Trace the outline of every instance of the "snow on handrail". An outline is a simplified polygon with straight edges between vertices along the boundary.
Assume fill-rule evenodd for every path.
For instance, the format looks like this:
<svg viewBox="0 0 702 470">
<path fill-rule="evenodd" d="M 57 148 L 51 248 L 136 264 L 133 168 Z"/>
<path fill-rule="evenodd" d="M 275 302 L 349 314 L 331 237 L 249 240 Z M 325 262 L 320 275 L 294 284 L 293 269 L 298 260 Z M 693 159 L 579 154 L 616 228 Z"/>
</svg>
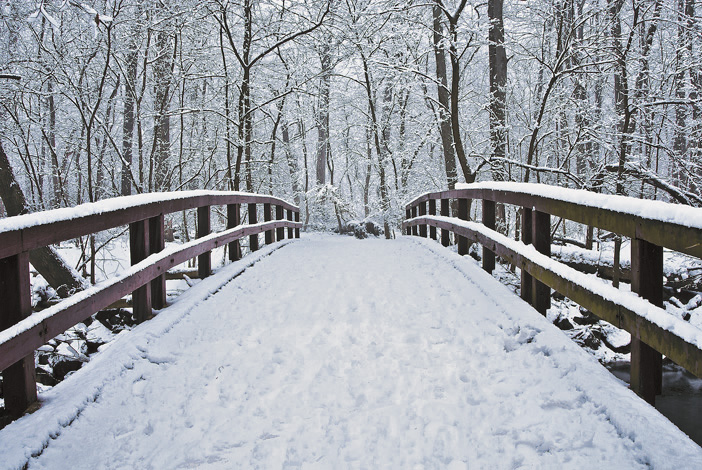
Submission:
<svg viewBox="0 0 702 470">
<path fill-rule="evenodd" d="M 187 191 L 161 192 L 117 197 L 67 208 L 62 208 L 10 217 L 0 220 L 0 258 L 93 233 L 142 220 L 161 214 L 165 214 L 210 205 L 265 203 L 281 206 L 286 210 L 299 211 L 297 207 L 285 200 L 271 196 L 232 191 L 193 190 Z"/>
<path fill-rule="evenodd" d="M 637 238 L 690 255 L 702 258 L 702 208 L 698 208 L 659 201 L 645 200 L 622 196 L 600 194 L 589 191 L 559 187 L 545 184 L 501 182 L 482 182 L 470 184 L 458 184 L 457 189 L 423 194 L 414 199 L 405 206 L 408 210 L 430 199 L 480 199 L 520 206 L 536 210 L 580 223 L 597 227 L 632 238 Z"/>
</svg>

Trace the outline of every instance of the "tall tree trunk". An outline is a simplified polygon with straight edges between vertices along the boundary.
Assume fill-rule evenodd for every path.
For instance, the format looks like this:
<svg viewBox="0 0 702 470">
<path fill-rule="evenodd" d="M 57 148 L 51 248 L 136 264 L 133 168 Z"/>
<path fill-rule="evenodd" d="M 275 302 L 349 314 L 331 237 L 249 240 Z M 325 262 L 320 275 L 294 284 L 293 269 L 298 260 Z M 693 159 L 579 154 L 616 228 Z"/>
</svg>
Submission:
<svg viewBox="0 0 702 470">
<path fill-rule="evenodd" d="M 75 292 L 82 290 L 86 287 L 84 281 L 77 272 L 67 265 L 51 246 L 30 251 L 30 262 L 34 267 L 56 291 L 59 296 L 64 298 Z M 8 158 L 0 142 L 0 195 L 8 216 L 14 216 L 29 213 L 27 201 L 13 173 Z"/>
<path fill-rule="evenodd" d="M 681 188 L 687 189 L 689 181 L 684 167 L 688 152 L 687 105 L 683 104 L 679 104 L 675 106 L 675 121 L 676 125 L 674 129 L 673 148 L 674 157 L 673 170 L 673 180 L 675 185 Z M 675 94 L 676 99 L 683 101 L 687 98 L 687 94 L 686 90 L 688 86 L 686 70 L 688 66 L 686 59 L 688 49 L 687 45 L 689 41 L 685 18 L 686 10 L 686 0 L 677 0 L 678 16 L 678 31 L 676 55 Z"/>
<path fill-rule="evenodd" d="M 293 153 L 291 147 L 289 132 L 289 126 L 287 120 L 284 119 L 282 125 L 281 132 L 283 143 L 285 153 L 291 180 L 291 183 L 295 205 L 299 206 L 301 201 L 300 194 L 301 190 L 299 182 L 298 167 L 298 162 Z"/>
<path fill-rule="evenodd" d="M 156 34 L 156 49 L 157 57 L 154 62 L 154 94 L 155 110 L 153 134 L 152 159 L 153 171 L 150 178 L 150 186 L 153 190 L 162 191 L 167 190 L 170 184 L 167 180 L 169 171 L 168 167 L 170 154 L 170 117 L 168 112 L 170 97 L 170 90 L 177 46 L 170 52 L 171 41 L 169 32 L 160 29 Z"/>
<path fill-rule="evenodd" d="M 126 56 L 126 61 L 123 113 L 123 123 L 122 128 L 123 132 L 122 151 L 121 194 L 122 196 L 130 195 L 132 191 L 132 172 L 133 150 L 133 141 L 135 127 L 136 95 L 137 66 L 139 53 L 139 49 L 135 41 L 129 43 L 129 49 Z"/>
<path fill-rule="evenodd" d="M 442 44 L 443 36 L 441 0 L 436 0 L 432 10 L 433 22 L 433 43 L 437 82 L 438 82 L 439 122 L 440 135 L 442 144 L 447 183 L 449 189 L 455 189 L 455 184 L 458 182 L 455 152 L 450 117 L 450 106 L 445 53 Z"/>
<path fill-rule="evenodd" d="M 462 170 L 466 183 L 473 183 L 477 175 L 468 164 L 460 132 L 459 97 L 460 73 L 461 69 L 457 49 L 457 23 L 461 12 L 466 3 L 464 0 L 455 14 L 449 17 L 449 27 L 451 39 L 450 46 L 450 59 L 452 72 L 451 77 L 451 106 L 450 111 L 452 135 L 455 148 L 456 155 Z"/>
<path fill-rule="evenodd" d="M 374 140 L 378 162 L 378 168 L 380 184 L 381 207 L 384 223 L 385 238 L 390 240 L 391 236 L 388 219 L 388 213 L 390 209 L 390 202 L 386 179 L 384 164 L 385 158 L 385 154 L 383 149 L 384 145 L 381 141 L 381 134 L 375 106 L 368 67 L 368 62 L 362 50 L 360 52 L 363 64 L 366 91 L 373 131 Z"/>
<path fill-rule="evenodd" d="M 506 97 L 507 63 L 504 42 L 503 0 L 488 0 L 488 16 L 490 25 L 489 32 L 489 59 L 490 93 L 489 109 L 490 121 L 490 137 L 492 149 L 491 159 L 501 161 L 505 158 L 506 148 Z M 505 209 L 504 204 L 497 204 L 496 223 L 498 230 L 503 233 L 507 231 Z M 493 165 L 492 176 L 495 181 L 504 181 L 504 165 Z"/>
<path fill-rule="evenodd" d="M 324 185 L 326 181 L 326 170 L 327 162 L 329 158 L 328 151 L 330 147 L 329 137 L 330 131 L 329 101 L 330 97 L 330 80 L 332 57 L 329 43 L 325 41 L 321 47 L 320 53 L 321 69 L 320 87 L 318 96 L 319 102 L 317 109 L 317 125 L 318 135 L 316 151 L 316 185 Z"/>
</svg>

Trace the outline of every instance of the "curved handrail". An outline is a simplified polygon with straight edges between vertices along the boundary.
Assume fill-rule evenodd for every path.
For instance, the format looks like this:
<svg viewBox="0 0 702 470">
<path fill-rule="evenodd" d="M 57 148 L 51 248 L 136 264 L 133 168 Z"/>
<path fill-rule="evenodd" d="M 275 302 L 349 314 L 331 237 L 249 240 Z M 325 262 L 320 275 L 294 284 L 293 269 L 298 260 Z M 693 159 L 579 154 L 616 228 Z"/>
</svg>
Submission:
<svg viewBox="0 0 702 470">
<path fill-rule="evenodd" d="M 697 376 L 702 378 L 702 331 L 686 322 L 666 313 L 662 308 L 663 247 L 702 258 L 702 209 L 617 196 L 610 196 L 550 186 L 535 184 L 493 182 L 465 185 L 460 189 L 422 194 L 406 205 L 406 220 L 402 223 L 408 234 L 436 237 L 436 228 L 442 229 L 441 244 L 449 245 L 448 232 L 458 235 L 459 255 L 468 253 L 467 240 L 483 245 L 483 268 L 491 273 L 496 255 L 519 267 L 522 274 L 522 296 L 544 315 L 550 302 L 550 287 L 585 307 L 601 318 L 632 333 L 632 358 L 636 339 L 637 359 L 632 359 L 632 388 L 649 402 L 653 402 L 660 384 L 660 353 L 657 358 L 645 349 L 662 353 Z M 550 215 L 609 230 L 632 238 L 632 293 L 622 292 L 608 285 L 592 282 L 588 276 L 550 258 Z M 523 241 L 514 241 L 495 231 L 495 203 L 504 203 L 524 207 Z M 468 221 L 467 199 L 483 199 L 483 224 Z M 458 199 L 458 218 L 448 217 L 450 199 Z M 441 200 L 441 216 L 436 216 L 436 200 Z"/>
<path fill-rule="evenodd" d="M 254 225 L 242 226 L 209 235 L 178 246 L 167 248 L 160 252 L 151 255 L 142 261 L 132 266 L 123 273 L 74 295 L 47 309 L 28 317 L 11 327 L 0 332 L 0 371 L 4 369 L 31 353 L 54 337 L 87 318 L 95 312 L 107 307 L 119 299 L 161 275 L 170 268 L 227 243 L 233 240 L 290 225 L 283 221 L 273 221 Z"/>
<path fill-rule="evenodd" d="M 94 203 L 88 203 L 70 208 L 63 208 L 12 217 L 0 220 L 0 258 L 4 258 L 15 254 L 79 237 L 161 215 L 206 206 L 236 204 L 271 204 L 299 213 L 299 208 L 277 197 L 240 192 L 204 191 L 174 192 L 152 193 L 143 195 L 125 196 L 107 199 Z"/>
<path fill-rule="evenodd" d="M 697 208 L 622 196 L 600 194 L 587 191 L 540 184 L 525 183 L 487 182 L 462 185 L 460 189 L 422 194 L 407 204 L 405 208 L 412 208 L 425 201 L 445 199 L 479 199 L 531 208 L 538 211 L 584 224 L 600 228 L 632 238 L 639 238 L 654 244 L 697 257 L 702 259 L 702 208 Z"/>
<path fill-rule="evenodd" d="M 36 400 L 33 351 L 55 336 L 126 295 L 132 292 L 134 313 L 138 322 L 149 318 L 153 304 L 157 309 L 165 306 L 165 271 L 193 257 L 198 257 L 198 274 L 202 277 L 209 276 L 211 269 L 210 251 L 229 242 L 231 261 L 239 258 L 239 238 L 250 236 L 250 251 L 258 249 L 258 234 L 264 232 L 266 244 L 284 239 L 286 227 L 289 238 L 300 238 L 299 209 L 288 202 L 271 196 L 237 192 L 185 191 L 120 197 L 72 207 L 0 219 L 0 303 L 3 307 L 0 316 L 0 369 L 3 373 L 6 410 L 14 417 L 20 416 L 27 407 Z M 38 314 L 31 315 L 29 267 L 29 251 L 52 244 L 124 225 L 129 225 L 132 266 L 123 273 L 105 282 L 87 289 Z M 182 246 L 164 248 L 164 214 L 197 208 L 198 230 L 196 239 Z M 227 229 L 218 233 L 210 234 L 210 209 L 212 205 L 227 205 Z M 248 204 L 250 225 L 240 226 L 240 204 Z M 257 222 L 256 204 L 264 205 L 264 223 Z"/>
</svg>

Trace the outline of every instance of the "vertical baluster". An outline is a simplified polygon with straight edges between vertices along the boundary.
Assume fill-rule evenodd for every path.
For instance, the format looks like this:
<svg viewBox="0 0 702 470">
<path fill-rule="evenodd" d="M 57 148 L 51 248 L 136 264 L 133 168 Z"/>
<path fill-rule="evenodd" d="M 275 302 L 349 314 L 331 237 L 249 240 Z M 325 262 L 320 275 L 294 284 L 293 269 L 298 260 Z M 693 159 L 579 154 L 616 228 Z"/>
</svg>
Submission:
<svg viewBox="0 0 702 470">
<path fill-rule="evenodd" d="M 537 251 L 547 256 L 551 256 L 551 239 L 550 214 L 541 212 L 536 210 L 532 210 L 532 243 Z M 551 304 L 550 295 L 550 288 L 536 279 L 532 279 L 532 294 L 533 300 L 532 304 L 536 310 L 545 315 Z"/>
<path fill-rule="evenodd" d="M 458 218 L 462 220 L 468 220 L 468 199 L 462 198 L 458 200 Z M 465 236 L 458 235 L 458 255 L 464 255 L 468 254 L 468 240 Z"/>
<path fill-rule="evenodd" d="M 291 209 L 287 209 L 286 216 L 287 214 L 287 220 L 290 222 L 294 221 L 293 220 L 293 212 Z M 287 232 L 287 237 L 288 239 L 292 239 L 294 235 L 293 229 L 292 227 L 288 227 Z"/>
<path fill-rule="evenodd" d="M 425 216 L 427 212 L 427 203 L 428 202 L 424 201 L 419 204 L 418 208 L 420 217 Z M 427 236 L 427 225 L 422 223 L 419 227 L 419 235 L 422 237 L 426 238 Z"/>
<path fill-rule="evenodd" d="M 164 225 L 164 214 L 149 218 L 149 254 L 157 253 L 161 251 L 165 248 Z M 163 309 L 166 305 L 166 283 L 165 272 L 151 281 L 151 293 L 152 307 L 156 309 Z"/>
<path fill-rule="evenodd" d="M 253 225 L 257 223 L 257 205 L 254 203 L 249 203 L 248 206 L 248 214 L 249 224 Z M 251 252 L 257 251 L 259 248 L 259 243 L 258 234 L 254 234 L 249 236 L 249 248 Z"/>
<path fill-rule="evenodd" d="M 280 220 L 280 221 L 284 220 L 284 210 L 283 206 L 279 205 L 276 205 L 276 220 Z M 284 240 L 285 236 L 285 229 L 284 227 L 281 227 L 277 228 L 277 240 L 280 241 Z"/>
<path fill-rule="evenodd" d="M 496 207 L 495 202 L 483 198 L 482 203 L 482 223 L 484 226 L 493 230 L 495 229 Z M 482 266 L 485 271 L 492 273 L 495 267 L 495 254 L 484 246 L 482 248 Z"/>
<path fill-rule="evenodd" d="M 129 225 L 130 241 L 130 254 L 131 264 L 133 265 L 145 259 L 149 254 L 150 243 L 149 230 L 151 224 L 146 220 L 134 222 Z M 136 322 L 140 323 L 148 319 L 152 316 L 152 307 L 151 284 L 150 282 L 132 292 L 133 312 Z"/>
<path fill-rule="evenodd" d="M 525 244 L 532 244 L 532 209 L 524 207 L 522 209 L 522 242 Z M 533 303 L 533 291 L 532 293 L 533 280 L 532 276 L 523 269 L 521 271 L 521 298 L 531 304 Z"/>
<path fill-rule="evenodd" d="M 0 302 L 2 306 L 0 310 L 0 331 L 8 328 L 17 323 L 31 314 L 31 300 L 29 262 L 29 256 L 27 252 L 1 259 L 0 260 Z M 32 353 L 9 367 L 3 371 L 3 388 L 5 407 L 11 418 L 19 418 L 31 404 L 37 400 L 34 354 Z"/>
<path fill-rule="evenodd" d="M 296 212 L 295 210 L 295 221 L 299 223 L 300 221 L 300 217 L 299 208 Z M 297 227 L 295 229 L 295 238 L 299 239 L 300 237 L 300 229 L 301 228 Z"/>
<path fill-rule="evenodd" d="M 271 205 L 270 203 L 264 203 L 264 222 L 268 222 L 272 220 Z M 266 230 L 265 233 L 264 241 L 266 245 L 272 244 L 274 240 L 274 230 Z"/>
<path fill-rule="evenodd" d="M 240 210 L 240 204 L 227 204 L 227 230 L 239 226 L 241 217 Z M 241 259 L 240 241 L 237 239 L 229 243 L 228 249 L 229 253 L 228 257 L 230 261 L 235 261 Z"/>
<path fill-rule="evenodd" d="M 413 206 L 411 209 L 412 214 L 412 218 L 416 218 L 417 216 L 417 206 Z M 412 228 L 412 235 L 417 236 L 418 234 L 418 229 L 417 225 L 413 225 Z"/>
<path fill-rule="evenodd" d="M 428 201 L 429 205 L 428 214 L 434 216 L 436 215 L 436 201 L 435 199 L 431 199 Z M 429 229 L 429 235 L 431 239 L 436 240 L 437 240 L 437 231 L 435 226 L 430 226 Z"/>
<path fill-rule="evenodd" d="M 210 206 L 202 206 L 197 209 L 198 226 L 197 229 L 197 238 L 203 237 L 211 233 L 210 210 Z M 198 274 L 201 279 L 208 277 L 211 273 L 211 252 L 209 251 L 198 256 Z"/>
<path fill-rule="evenodd" d="M 632 290 L 658 307 L 663 307 L 663 248 L 641 239 L 632 239 L 631 248 L 631 260 Z M 632 331 L 631 340 L 631 389 L 651 404 L 655 404 L 655 396 L 661 393 L 662 379 L 662 357 L 660 353 L 642 341 Z"/>
<path fill-rule="evenodd" d="M 440 215 L 446 217 L 450 217 L 450 203 L 449 199 L 441 199 L 440 206 Z M 448 247 L 450 244 L 450 234 L 449 230 L 445 229 L 441 229 L 441 243 L 444 247 Z"/>
</svg>

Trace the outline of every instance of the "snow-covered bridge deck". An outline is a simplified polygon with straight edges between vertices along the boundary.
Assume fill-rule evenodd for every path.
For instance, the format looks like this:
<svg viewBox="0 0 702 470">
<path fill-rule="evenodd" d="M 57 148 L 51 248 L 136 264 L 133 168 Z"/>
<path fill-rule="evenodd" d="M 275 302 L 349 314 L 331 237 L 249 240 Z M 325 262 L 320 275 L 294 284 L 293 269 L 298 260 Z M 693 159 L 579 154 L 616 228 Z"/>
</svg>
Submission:
<svg viewBox="0 0 702 470">
<path fill-rule="evenodd" d="M 702 468 L 702 450 L 528 305 L 472 263 L 429 241 L 406 237 L 392 241 L 313 236 L 292 243 L 268 247 L 202 281 L 154 319 L 119 338 L 87 366 L 43 396 L 42 408 L 0 430 L 0 467 L 55 468 L 445 468 Z"/>
</svg>

